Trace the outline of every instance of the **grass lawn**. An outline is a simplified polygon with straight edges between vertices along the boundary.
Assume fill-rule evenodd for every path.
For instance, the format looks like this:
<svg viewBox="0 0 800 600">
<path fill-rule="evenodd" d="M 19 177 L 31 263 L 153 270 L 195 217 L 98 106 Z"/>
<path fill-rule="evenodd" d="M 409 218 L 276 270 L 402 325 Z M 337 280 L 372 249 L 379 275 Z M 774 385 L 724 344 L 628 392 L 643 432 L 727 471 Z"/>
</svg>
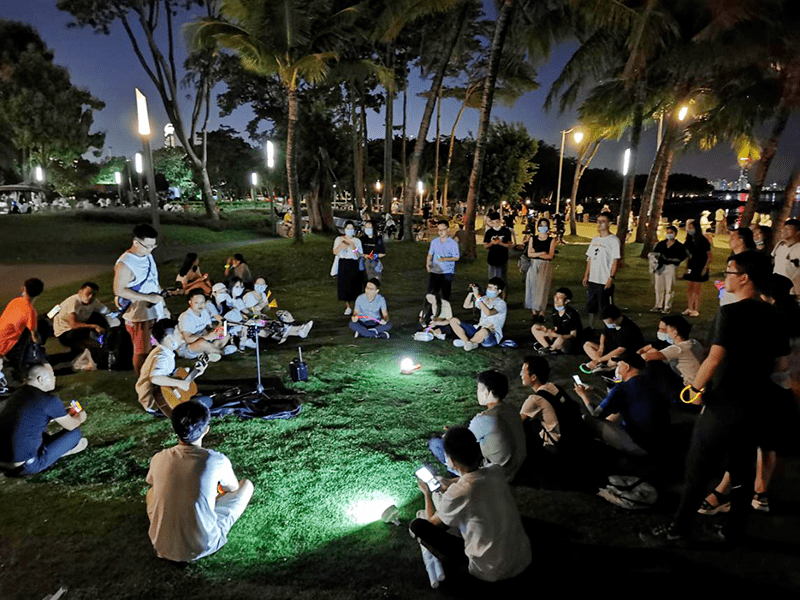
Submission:
<svg viewBox="0 0 800 600">
<path fill-rule="evenodd" d="M 511 379 L 510 401 L 519 406 L 527 395 L 519 383 L 518 370 L 531 342 L 530 316 L 522 306 L 523 278 L 513 269 L 506 334 L 521 345 L 516 349 L 480 350 L 468 353 L 441 342 L 419 343 L 411 339 L 427 279 L 424 267 L 426 245 L 389 243 L 383 290 L 394 327 L 391 341 L 353 339 L 336 298 L 335 280 L 329 276 L 332 239 L 309 235 L 299 248 L 285 239 L 243 249 L 254 275 L 266 277 L 282 308 L 288 308 L 299 321 L 314 319 L 315 325 L 302 350 L 311 370 L 309 383 L 291 384 L 286 366 L 297 351 L 297 337 L 282 346 L 269 345 L 261 367 L 275 396 L 299 395 L 304 403 L 302 415 L 287 421 L 244 421 L 230 417 L 214 420 L 205 445 L 228 454 L 238 476 L 251 478 L 257 488 L 251 504 L 219 553 L 183 568 L 156 559 L 148 540 L 144 496 L 148 460 L 156 452 L 175 443 L 168 421 L 145 415 L 136 401 L 132 371 L 61 375 L 57 391 L 65 402 L 78 397 L 89 414 L 83 430 L 91 444 L 86 452 L 63 460 L 46 473 L 24 480 L 0 478 L 0 504 L 5 508 L 0 527 L 0 598 L 41 598 L 63 586 L 70 588 L 66 598 L 403 598 L 432 597 L 418 549 L 403 528 L 371 521 L 389 504 L 397 504 L 405 525 L 423 505 L 412 473 L 421 462 L 431 460 L 424 442 L 444 425 L 464 422 L 477 412 L 474 377 L 481 369 L 498 368 Z M 752 552 L 733 562 L 713 552 L 666 552 L 643 549 L 636 534 L 674 508 L 676 478 L 665 502 L 653 517 L 622 511 L 585 492 L 518 486 L 513 489 L 541 565 L 515 583 L 530 590 L 563 590 L 563 585 L 589 592 L 613 570 L 624 575 L 625 587 L 647 585 L 673 590 L 724 576 L 723 590 L 798 586 L 800 578 L 789 556 Z M 658 319 L 646 311 L 654 300 L 645 262 L 632 244 L 626 268 L 618 275 L 617 301 L 651 338 Z M 199 381 L 200 389 L 254 384 L 255 357 L 239 354 L 212 365 Z M 570 285 L 581 309 L 585 245 L 562 246 L 554 262 L 554 287 Z M 485 254 L 481 248 L 477 262 L 460 264 L 452 292 L 455 314 L 467 316 L 458 306 L 470 282 L 486 284 Z M 129 226 L 101 225 L 88 237 L 123 246 Z M 552 359 L 555 382 L 566 385 L 580 360 L 577 356 Z M 230 248 L 200 255 L 204 266 L 218 279 Z M 702 338 L 712 315 L 715 291 L 709 283 L 696 333 Z M 70 286 L 47 290 L 37 304 L 41 312 L 75 291 Z M 186 233 L 192 244 L 236 240 L 237 232 L 211 233 Z M 412 355 L 423 367 L 411 376 L 399 376 L 399 360 Z M 466 597 L 476 590 L 451 585 L 442 591 L 450 597 Z M 173 282 L 177 263 L 161 264 L 162 283 Z M 723 271 L 726 251 L 716 248 L 712 274 Z M 685 285 L 679 281 L 675 308 L 684 309 Z M 97 280 L 103 291 L 111 288 L 111 273 Z M 175 314 L 184 309 L 181 298 L 168 301 Z M 57 231 L 55 239 L 70 240 L 67 232 Z M 579 571 L 578 581 L 565 581 Z"/>
</svg>

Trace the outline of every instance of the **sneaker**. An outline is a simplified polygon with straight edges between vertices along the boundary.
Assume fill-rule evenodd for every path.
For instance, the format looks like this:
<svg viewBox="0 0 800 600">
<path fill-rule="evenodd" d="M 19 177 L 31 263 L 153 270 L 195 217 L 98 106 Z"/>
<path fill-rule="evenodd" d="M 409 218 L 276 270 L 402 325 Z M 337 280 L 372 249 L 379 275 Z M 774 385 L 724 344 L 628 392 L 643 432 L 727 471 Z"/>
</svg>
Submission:
<svg viewBox="0 0 800 600">
<path fill-rule="evenodd" d="M 662 312 L 662 311 L 661 307 L 657 306 L 655 306 L 651 308 L 649 312 L 654 313 Z"/>
<path fill-rule="evenodd" d="M 207 356 L 208 362 L 212 363 L 216 363 L 217 362 L 221 359 L 221 355 L 217 353 L 208 353 Z"/>
<path fill-rule="evenodd" d="M 67 456 L 81 452 L 88 447 L 88 441 L 86 437 L 82 437 L 77 444 L 73 448 L 62 455 L 63 456 Z"/>
<path fill-rule="evenodd" d="M 471 351 L 479 347 L 479 344 L 470 341 L 463 344 L 464 350 L 467 351 Z"/>
<path fill-rule="evenodd" d="M 556 356 L 561 355 L 563 354 L 563 350 L 557 349 L 551 347 L 547 349 L 547 353 L 552 356 Z"/>
<path fill-rule="evenodd" d="M 681 314 L 685 316 L 686 316 L 690 315 L 693 311 L 692 310 L 687 308 Z"/>
<path fill-rule="evenodd" d="M 756 493 L 751 503 L 752 507 L 757 511 L 762 512 L 769 513 L 770 511 L 768 496 L 766 493 Z"/>
<path fill-rule="evenodd" d="M 444 340 L 446 339 L 446 335 L 443 333 L 439 331 L 439 332 L 434 331 L 432 332 L 434 337 L 435 338 L 439 340 Z"/>
<path fill-rule="evenodd" d="M 352 315 L 352 308 L 348 307 L 347 307 L 344 312 L 345 317 L 346 316 L 348 316 Z"/>
<path fill-rule="evenodd" d="M 290 330 L 290 326 L 288 325 L 284 325 L 283 332 L 282 330 L 281 338 L 278 342 L 279 345 L 285 343 L 287 340 L 289 336 Z"/>
<path fill-rule="evenodd" d="M 592 373 L 596 373 L 609 371 L 613 370 L 615 370 L 606 363 L 600 363 L 590 372 Z"/>
<path fill-rule="evenodd" d="M 687 315 L 695 318 L 700 316 L 700 315 L 699 311 L 692 311 Z"/>
<path fill-rule="evenodd" d="M 381 339 L 390 339 L 390 333 L 387 331 L 382 331 L 384 332 L 380 332 L 377 337 Z"/>
<path fill-rule="evenodd" d="M 453 345 L 460 348 L 465 347 L 465 342 L 459 338 L 457 338 L 453 340 Z"/>
<path fill-rule="evenodd" d="M 222 353 L 225 357 L 226 356 L 234 354 L 238 351 L 238 348 L 233 344 L 229 344 L 222 349 Z"/>
<path fill-rule="evenodd" d="M 255 341 L 249 338 L 246 338 L 240 342 L 240 349 L 255 349 L 256 345 Z"/>
<path fill-rule="evenodd" d="M 684 545 L 689 541 L 688 537 L 673 530 L 672 523 L 664 524 L 653 527 L 649 532 L 640 532 L 639 537 L 644 542 L 656 545 Z"/>
<path fill-rule="evenodd" d="M 308 335 L 314 324 L 313 320 L 309 321 L 300 328 L 298 335 L 301 339 L 305 339 Z"/>
<path fill-rule="evenodd" d="M 358 338 L 359 336 L 359 332 L 355 331 L 357 332 L 354 332 L 354 338 Z"/>
<path fill-rule="evenodd" d="M 548 349 L 549 348 L 545 348 L 542 344 L 537 341 L 533 343 L 533 349 L 538 353 L 545 353 Z"/>
</svg>

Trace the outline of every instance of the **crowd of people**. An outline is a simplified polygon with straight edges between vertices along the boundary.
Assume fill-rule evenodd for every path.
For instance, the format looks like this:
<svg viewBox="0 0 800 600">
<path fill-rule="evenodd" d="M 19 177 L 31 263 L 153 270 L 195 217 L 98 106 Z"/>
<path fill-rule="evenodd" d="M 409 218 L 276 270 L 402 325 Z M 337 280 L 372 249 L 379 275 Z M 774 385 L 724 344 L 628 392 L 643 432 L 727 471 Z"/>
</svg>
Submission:
<svg viewBox="0 0 800 600">
<path fill-rule="evenodd" d="M 509 485 L 522 481 L 527 467 L 558 458 L 560 466 L 584 461 L 587 448 L 598 448 L 655 472 L 662 468 L 670 439 L 670 407 L 701 404 L 688 454 L 682 498 L 673 520 L 642 535 L 648 541 L 674 543 L 689 539 L 694 514 L 730 513 L 718 535 L 729 542 L 741 540 L 749 509 L 769 511 L 769 485 L 779 454 L 788 447 L 796 417 L 792 398 L 800 394 L 800 307 L 800 221 L 786 220 L 773 247 L 771 230 L 732 230 L 719 307 L 708 340 L 693 339 L 690 319 L 699 316 L 701 285 L 710 278 L 711 245 L 692 219 L 686 222 L 686 243 L 677 240 L 678 228 L 670 225 L 649 260 L 659 324 L 650 344 L 636 322 L 614 302 L 621 241 L 610 232 L 611 216 L 605 212 L 597 218 L 597 234 L 588 246 L 583 278 L 588 326 L 584 328 L 573 289 L 558 286 L 548 315 L 558 237 L 544 217 L 521 245 L 526 259 L 524 305 L 532 313 L 533 352 L 521 359 L 519 379 L 527 394 L 519 408 L 509 400 L 510 380 L 496 369 L 477 374 L 476 397 L 482 409 L 465 425 L 450 425 L 427 442 L 432 456 L 445 467 L 448 475 L 417 481 L 426 503 L 409 528 L 420 545 L 433 586 L 443 579 L 443 564 L 485 581 L 509 579 L 529 568 L 533 554 Z M 209 430 L 213 399 L 198 392 L 194 383 L 212 362 L 254 348 L 261 339 L 284 343 L 289 336 L 307 337 L 314 323 L 297 324 L 289 312 L 279 310 L 263 276 L 255 278 L 241 253 L 227 259 L 223 281 L 214 282 L 200 268 L 197 254 L 187 254 L 170 293 L 185 296 L 188 307 L 174 320 L 168 311 L 153 254 L 159 233 L 147 224 L 133 229 L 132 244 L 115 263 L 112 310 L 97 300 L 99 285 L 88 281 L 50 312 L 52 332 L 33 307 L 44 283 L 30 278 L 0 316 L 0 365 L 23 384 L 0 405 L 0 468 L 17 477 L 43 471 L 60 458 L 84 450 L 89 444 L 80 431 L 87 412 L 75 401 L 67 409 L 55 393 L 55 375 L 42 346 L 51 332 L 73 357 L 84 351 L 109 364 L 122 359 L 108 343 L 121 339 L 121 319 L 131 345 L 128 361 L 136 376 L 135 392 L 144 411 L 170 418 L 178 444 L 153 456 L 147 477 L 150 538 L 159 557 L 178 562 L 192 561 L 217 551 L 253 496 L 253 483 L 237 478 L 226 456 L 201 446 Z M 507 338 L 508 261 L 515 237 L 499 212 L 489 211 L 486 222 L 487 284 L 469 286 L 462 308 L 478 316 L 475 321 L 455 316 L 450 301 L 460 250 L 447 220 L 439 220 L 426 257 L 427 282 L 416 341 L 449 340 L 464 351 L 516 344 Z M 360 237 L 349 220 L 332 247 L 338 297 L 355 338 L 389 339 L 392 328 L 386 297 L 380 293 L 386 246 L 368 220 Z M 551 380 L 553 361 L 582 357 L 570 392 Z M 683 261 L 689 288 L 684 314 L 673 312 L 675 283 Z M 198 361 L 188 374 L 177 369 L 177 357 Z M 706 490 L 716 471 L 728 471 L 710 495 Z M 602 376 L 600 386 L 588 386 L 579 376 Z M 62 431 L 47 433 L 52 420 Z"/>
</svg>

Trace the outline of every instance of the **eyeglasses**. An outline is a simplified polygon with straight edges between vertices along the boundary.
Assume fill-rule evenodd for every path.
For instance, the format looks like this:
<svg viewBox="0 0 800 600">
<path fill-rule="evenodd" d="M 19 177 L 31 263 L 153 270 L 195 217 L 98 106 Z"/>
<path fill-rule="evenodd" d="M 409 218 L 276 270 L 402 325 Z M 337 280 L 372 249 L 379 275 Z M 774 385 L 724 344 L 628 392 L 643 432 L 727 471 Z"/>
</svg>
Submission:
<svg viewBox="0 0 800 600">
<path fill-rule="evenodd" d="M 730 271 L 725 271 L 724 274 L 727 275 L 742 275 L 745 273 L 740 272 Z"/>
</svg>

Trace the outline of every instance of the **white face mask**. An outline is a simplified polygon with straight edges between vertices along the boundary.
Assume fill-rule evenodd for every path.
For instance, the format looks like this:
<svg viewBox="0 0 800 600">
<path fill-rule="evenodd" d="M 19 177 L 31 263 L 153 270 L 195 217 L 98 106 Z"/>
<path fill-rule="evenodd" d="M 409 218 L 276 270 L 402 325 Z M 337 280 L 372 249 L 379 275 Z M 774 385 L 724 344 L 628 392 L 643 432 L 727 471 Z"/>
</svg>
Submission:
<svg viewBox="0 0 800 600">
<path fill-rule="evenodd" d="M 235 286 L 232 290 L 232 294 L 234 298 L 236 298 L 241 297 L 244 292 L 244 288 L 239 286 Z"/>
<path fill-rule="evenodd" d="M 348 237 L 352 237 L 354 234 L 354 229 L 348 228 L 345 231 L 346 236 Z"/>
<path fill-rule="evenodd" d="M 673 233 L 667 233 L 666 235 L 666 239 L 668 240 L 672 240 L 675 238 L 675 234 Z"/>
<path fill-rule="evenodd" d="M 675 343 L 675 340 L 671 337 L 668 334 L 666 337 L 666 341 L 671 345 Z"/>
<path fill-rule="evenodd" d="M 254 290 L 259 293 L 263 293 L 267 290 L 267 285 L 265 284 L 255 284 L 254 286 Z"/>
<path fill-rule="evenodd" d="M 221 292 L 219 293 L 218 293 L 214 296 L 217 303 L 221 304 L 227 302 L 231 300 L 231 296 L 227 293 Z"/>
<path fill-rule="evenodd" d="M 548 233 L 549 229 L 547 226 L 539 226 L 538 228 L 538 232 L 542 234 Z"/>
<path fill-rule="evenodd" d="M 498 292 L 494 290 L 487 290 L 486 292 L 486 296 L 490 298 L 495 298 L 498 294 Z"/>
<path fill-rule="evenodd" d="M 616 324 L 612 323 L 605 323 L 605 326 L 609 329 L 615 329 L 617 328 Z"/>
<path fill-rule="evenodd" d="M 662 331 L 657 331 L 657 336 L 658 340 L 663 341 L 668 341 L 668 337 L 667 333 Z"/>
<path fill-rule="evenodd" d="M 564 311 L 565 311 L 566 307 L 567 306 L 555 306 L 555 309 L 560 313 Z"/>
<path fill-rule="evenodd" d="M 371 228 L 365 228 L 364 232 L 366 236 L 371 237 L 373 234 L 373 229 Z"/>
</svg>

